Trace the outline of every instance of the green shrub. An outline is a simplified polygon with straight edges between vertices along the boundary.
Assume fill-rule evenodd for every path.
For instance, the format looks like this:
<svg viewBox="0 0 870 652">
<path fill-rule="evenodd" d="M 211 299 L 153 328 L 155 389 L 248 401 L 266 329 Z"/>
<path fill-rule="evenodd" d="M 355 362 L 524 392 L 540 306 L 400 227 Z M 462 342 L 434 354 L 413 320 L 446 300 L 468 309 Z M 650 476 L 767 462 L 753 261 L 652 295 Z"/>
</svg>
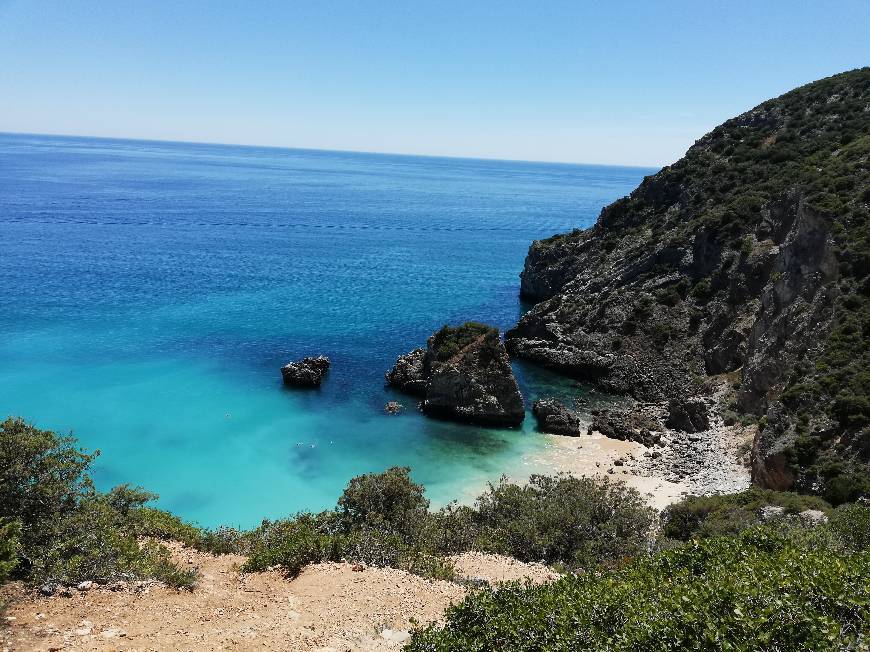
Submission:
<svg viewBox="0 0 870 652">
<path fill-rule="evenodd" d="M 786 514 L 794 514 L 810 509 L 827 512 L 831 509 L 828 503 L 817 497 L 787 492 L 777 492 L 756 487 L 752 487 L 740 493 L 724 495 L 696 497 L 689 497 L 666 508 L 662 515 L 662 534 L 666 537 L 683 541 L 697 537 L 704 538 L 737 533 L 760 522 L 760 510 L 766 506 L 776 506 L 784 508 Z"/>
<path fill-rule="evenodd" d="M 241 570 L 248 572 L 260 571 L 279 566 L 290 576 L 296 576 L 307 564 L 340 559 L 341 549 L 339 538 L 333 535 L 336 525 L 334 515 L 329 513 L 315 515 L 304 513 L 294 518 L 271 522 L 267 520 L 249 536 L 250 545 L 249 556 Z"/>
<path fill-rule="evenodd" d="M 755 527 L 736 538 L 711 538 L 637 560 L 618 570 L 567 576 L 554 583 L 533 586 L 516 583 L 497 590 L 486 589 L 469 595 L 463 602 L 448 609 L 445 623 L 416 631 L 405 649 L 410 652 L 488 652 L 492 650 L 567 652 L 585 650 L 638 651 L 717 650 L 747 651 L 855 649 L 870 624 L 867 606 L 870 601 L 870 553 L 843 553 L 823 547 L 804 547 L 768 529 Z"/>
<path fill-rule="evenodd" d="M 460 326 L 454 327 L 446 325 L 434 334 L 431 347 L 438 361 L 446 361 L 453 357 L 474 341 L 482 337 L 486 337 L 491 341 L 498 341 L 498 330 L 493 327 L 476 322 L 467 322 Z"/>
<path fill-rule="evenodd" d="M 20 543 L 21 528 L 19 522 L 15 521 L 8 522 L 0 521 L 0 584 L 6 581 L 12 572 L 18 564 L 18 558 Z"/>
<path fill-rule="evenodd" d="M 157 579 L 177 587 L 191 587 L 196 580 L 196 572 L 181 569 L 172 562 L 166 549 L 154 543 L 140 545 L 137 537 L 143 534 L 139 527 L 143 504 L 157 497 L 141 489 L 123 485 L 105 494 L 95 491 L 88 473 L 89 465 L 96 456 L 78 450 L 74 439 L 38 429 L 19 419 L 9 418 L 0 425 L 0 520 L 17 522 L 20 526 L 19 561 L 14 570 L 16 576 L 31 582 L 49 581 L 70 584 L 86 580 L 106 582 L 118 579 Z"/>
<path fill-rule="evenodd" d="M 865 550 L 870 550 L 870 507 L 856 504 L 850 504 L 841 506 L 831 512 L 829 516 L 830 520 L 830 527 L 840 542 L 847 548 L 858 551 Z"/>
<path fill-rule="evenodd" d="M 26 549 L 30 545 L 52 536 L 55 524 L 75 511 L 82 497 L 92 491 L 92 483 L 87 473 L 90 465 L 99 453 L 87 454 L 75 448 L 75 440 L 69 437 L 61 437 L 50 431 L 39 430 L 20 419 L 10 417 L 0 424 L 0 519 L 18 520 L 22 527 L 22 543 Z"/>
<path fill-rule="evenodd" d="M 393 467 L 382 473 L 361 475 L 352 479 L 337 502 L 343 525 L 348 529 L 363 526 L 397 534 L 404 538 L 410 537 L 420 527 L 420 523 L 427 515 L 429 502 L 424 495 L 424 488 L 410 479 L 410 469 L 406 467 Z"/>
<path fill-rule="evenodd" d="M 655 520 L 655 512 L 647 506 L 638 492 L 621 484 L 589 478 L 580 478 L 563 475 L 553 477 L 533 475 L 527 485 L 510 484 L 503 480 L 480 496 L 473 511 L 463 516 L 474 530 L 474 547 L 481 550 L 509 555 L 524 561 L 540 561 L 550 564 L 559 563 L 574 567 L 588 566 L 641 553 L 649 546 L 649 532 Z"/>
</svg>

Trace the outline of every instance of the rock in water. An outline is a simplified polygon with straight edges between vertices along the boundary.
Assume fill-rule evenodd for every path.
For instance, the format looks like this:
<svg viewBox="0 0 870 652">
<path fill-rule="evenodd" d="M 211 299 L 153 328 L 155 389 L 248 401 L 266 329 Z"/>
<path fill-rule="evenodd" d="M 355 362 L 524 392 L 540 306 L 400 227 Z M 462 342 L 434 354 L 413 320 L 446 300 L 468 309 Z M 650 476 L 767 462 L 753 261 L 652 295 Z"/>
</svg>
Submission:
<svg viewBox="0 0 870 652">
<path fill-rule="evenodd" d="M 295 387 L 319 387 L 325 374 L 329 369 L 331 364 L 329 358 L 322 356 L 315 357 L 307 357 L 299 361 L 289 363 L 281 368 L 283 380 L 285 385 Z"/>
<path fill-rule="evenodd" d="M 491 426 L 516 426 L 522 422 L 525 414 L 523 400 L 512 371 L 507 353 L 500 339 L 498 329 L 482 324 L 469 322 L 456 328 L 445 326 L 429 338 L 426 350 L 418 349 L 399 358 L 395 367 L 385 375 L 389 384 L 405 392 L 423 396 L 422 409 L 426 415 Z"/>
<path fill-rule="evenodd" d="M 419 396 L 424 396 L 426 391 L 426 379 L 424 369 L 424 360 L 426 353 L 425 349 L 419 348 L 398 358 L 395 366 L 385 376 L 388 384 L 406 393 Z"/>
<path fill-rule="evenodd" d="M 404 408 L 403 405 L 395 401 L 389 401 L 385 404 L 384 409 L 385 413 L 392 415 L 396 415 L 401 413 Z"/>
<path fill-rule="evenodd" d="M 537 419 L 539 430 L 546 433 L 568 436 L 576 436 L 580 435 L 581 422 L 578 416 L 561 402 L 551 397 L 537 400 L 533 406 L 533 412 Z"/>
</svg>

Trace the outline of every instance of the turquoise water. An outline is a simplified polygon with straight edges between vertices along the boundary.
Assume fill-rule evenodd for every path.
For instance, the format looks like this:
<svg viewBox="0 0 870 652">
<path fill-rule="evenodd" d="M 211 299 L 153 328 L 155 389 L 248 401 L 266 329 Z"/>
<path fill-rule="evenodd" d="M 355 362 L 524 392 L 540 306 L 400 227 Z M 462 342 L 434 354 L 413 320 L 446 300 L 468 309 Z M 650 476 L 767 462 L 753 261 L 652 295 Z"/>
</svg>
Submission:
<svg viewBox="0 0 870 652">
<path fill-rule="evenodd" d="M 124 481 L 142 485 L 161 494 L 160 505 L 204 525 L 254 526 L 261 519 L 332 505 L 351 475 L 408 464 L 435 503 L 447 502 L 471 485 L 493 479 L 540 442 L 531 419 L 519 430 L 490 430 L 424 419 L 413 410 L 413 402 L 383 387 L 383 375 L 398 355 L 419 345 L 441 324 L 475 319 L 509 328 L 521 313 L 518 276 L 530 240 L 592 223 L 603 205 L 629 192 L 649 170 L 640 169 L 0 134 L 0 414 L 20 415 L 41 426 L 75 434 L 85 447 L 102 449 L 94 473 L 101 489 Z M 309 353 L 330 355 L 334 366 L 321 390 L 293 391 L 282 388 L 279 366 Z M 529 406 L 537 393 L 564 390 L 564 382 L 542 372 L 515 365 Z M 412 408 L 399 418 L 382 414 L 383 404 L 394 398 Z"/>
</svg>

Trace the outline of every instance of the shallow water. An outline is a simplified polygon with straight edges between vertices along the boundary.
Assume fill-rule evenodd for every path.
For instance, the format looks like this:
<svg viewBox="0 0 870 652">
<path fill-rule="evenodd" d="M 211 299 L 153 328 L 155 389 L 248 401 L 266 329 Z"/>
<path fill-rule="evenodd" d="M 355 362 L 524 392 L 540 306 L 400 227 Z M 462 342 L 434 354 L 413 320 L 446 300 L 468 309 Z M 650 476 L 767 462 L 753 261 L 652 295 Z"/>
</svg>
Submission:
<svg viewBox="0 0 870 652">
<path fill-rule="evenodd" d="M 85 447 L 102 449 L 94 474 L 102 489 L 124 481 L 143 485 L 161 495 L 160 505 L 204 525 L 254 526 L 260 519 L 332 505 L 351 475 L 409 464 L 435 503 L 443 503 L 498 475 L 539 443 L 531 418 L 518 430 L 490 430 L 424 419 L 413 410 L 414 402 L 383 387 L 383 374 L 400 354 L 420 345 L 439 325 L 474 319 L 509 328 L 521 313 L 518 276 L 530 240 L 593 223 L 602 206 L 630 191 L 649 170 L 641 169 L 0 134 L 0 415 L 18 414 L 43 427 L 74 433 Z M 289 359 L 320 353 L 331 356 L 334 366 L 320 391 L 292 391 L 282 388 L 279 367 Z M 547 373 L 516 365 L 528 404 L 539 394 L 565 390 L 565 382 Z M 398 418 L 382 414 L 383 404 L 394 398 L 411 408 Z"/>
</svg>

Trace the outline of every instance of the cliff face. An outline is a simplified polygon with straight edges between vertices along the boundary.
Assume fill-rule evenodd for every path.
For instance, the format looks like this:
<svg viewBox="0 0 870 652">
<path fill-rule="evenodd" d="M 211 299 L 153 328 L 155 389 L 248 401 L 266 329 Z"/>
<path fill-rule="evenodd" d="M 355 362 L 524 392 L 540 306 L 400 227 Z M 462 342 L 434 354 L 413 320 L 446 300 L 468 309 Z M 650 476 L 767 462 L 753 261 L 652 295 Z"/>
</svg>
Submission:
<svg viewBox="0 0 870 652">
<path fill-rule="evenodd" d="M 521 278 L 522 296 L 539 301 L 506 336 L 507 349 L 513 354 L 640 400 L 665 401 L 704 393 L 708 377 L 726 374 L 735 387 L 733 402 L 724 408 L 760 422 L 754 448 L 754 480 L 761 485 L 821 492 L 836 501 L 856 498 L 870 489 L 870 375 L 868 369 L 870 238 L 870 67 L 809 84 L 724 123 L 696 143 L 680 161 L 645 179 L 631 195 L 605 208 L 595 227 L 532 243 Z"/>
</svg>

